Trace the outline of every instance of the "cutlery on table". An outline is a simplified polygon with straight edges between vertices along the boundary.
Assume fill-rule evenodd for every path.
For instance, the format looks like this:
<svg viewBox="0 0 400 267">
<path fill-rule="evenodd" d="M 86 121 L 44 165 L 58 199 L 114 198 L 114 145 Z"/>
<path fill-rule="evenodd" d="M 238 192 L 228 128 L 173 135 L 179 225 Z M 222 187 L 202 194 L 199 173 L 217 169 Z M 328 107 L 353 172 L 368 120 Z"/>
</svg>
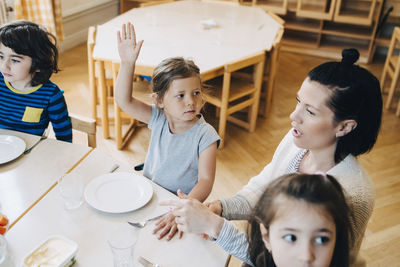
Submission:
<svg viewBox="0 0 400 267">
<path fill-rule="evenodd" d="M 144 221 L 138 222 L 130 222 L 128 221 L 129 224 L 135 227 L 139 228 L 143 228 L 148 222 L 156 220 L 162 217 L 168 213 L 167 211 L 166 213 L 164 213 L 155 217 L 148 219 Z"/>
<path fill-rule="evenodd" d="M 140 256 L 139 256 L 138 260 L 143 266 L 148 267 L 161 267 L 161 265 L 153 263 Z"/>
<path fill-rule="evenodd" d="M 24 151 L 23 154 L 27 154 L 31 152 L 33 148 L 37 146 L 41 141 L 47 139 L 47 137 L 48 136 L 44 135 L 42 136 L 41 136 L 39 140 L 33 145 L 29 148 Z"/>
<path fill-rule="evenodd" d="M 109 173 L 112 173 L 116 171 L 120 166 L 118 164 L 114 164 L 111 169 Z"/>
</svg>

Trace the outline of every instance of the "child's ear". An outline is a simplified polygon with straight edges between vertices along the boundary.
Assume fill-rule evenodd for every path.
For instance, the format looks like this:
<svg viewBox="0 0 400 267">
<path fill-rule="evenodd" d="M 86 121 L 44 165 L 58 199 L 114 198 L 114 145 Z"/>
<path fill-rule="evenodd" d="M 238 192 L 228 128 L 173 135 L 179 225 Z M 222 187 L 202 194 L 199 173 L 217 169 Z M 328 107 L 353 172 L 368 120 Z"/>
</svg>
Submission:
<svg viewBox="0 0 400 267">
<path fill-rule="evenodd" d="M 159 100 L 158 95 L 157 93 L 152 93 L 151 96 L 154 104 L 159 108 L 163 108 L 163 104 L 162 100 Z"/>
<path fill-rule="evenodd" d="M 339 122 L 339 123 L 337 127 L 336 137 L 340 137 L 344 136 L 353 130 L 357 127 L 357 122 L 354 120 L 346 120 Z"/>
<path fill-rule="evenodd" d="M 260 223 L 260 230 L 262 239 L 265 246 L 270 253 L 271 253 L 271 246 L 269 236 L 269 232 L 262 223 L 261 225 Z"/>
</svg>

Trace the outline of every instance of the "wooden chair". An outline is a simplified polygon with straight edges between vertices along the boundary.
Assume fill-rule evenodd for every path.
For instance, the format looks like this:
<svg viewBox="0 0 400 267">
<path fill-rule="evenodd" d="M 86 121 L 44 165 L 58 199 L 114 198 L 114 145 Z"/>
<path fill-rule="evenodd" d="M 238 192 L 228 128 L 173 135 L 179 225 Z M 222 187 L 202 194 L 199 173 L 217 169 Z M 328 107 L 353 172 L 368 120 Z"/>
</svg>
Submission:
<svg viewBox="0 0 400 267">
<path fill-rule="evenodd" d="M 120 12 L 121 14 L 133 8 L 150 6 L 155 5 L 167 3 L 169 2 L 173 2 L 175 0 L 120 0 Z"/>
<path fill-rule="evenodd" d="M 140 7 L 145 7 L 157 5 L 162 4 L 170 3 L 176 1 L 174 0 L 153 0 L 155 1 L 144 2 L 140 3 L 139 6 Z"/>
<path fill-rule="evenodd" d="M 210 93 L 206 97 L 206 101 L 218 108 L 219 117 L 219 127 L 218 132 L 221 138 L 221 149 L 224 143 L 227 119 L 228 120 L 252 132 L 255 130 L 257 115 L 258 117 L 258 110 L 263 74 L 263 70 L 265 62 L 265 53 L 262 52 L 255 55 L 242 59 L 241 61 L 233 62 L 224 66 L 224 71 L 222 79 L 219 77 L 213 79 L 206 82 L 212 88 Z M 254 78 L 250 81 L 249 79 L 235 76 L 234 73 L 250 66 L 253 67 L 252 77 Z M 247 120 L 232 116 L 232 114 L 248 108 Z"/>
<path fill-rule="evenodd" d="M 384 66 L 381 78 L 381 88 L 383 92 L 385 88 L 385 81 L 388 74 L 392 80 L 389 88 L 388 95 L 385 106 L 386 109 L 389 109 L 395 93 L 395 90 L 398 85 L 399 80 L 400 76 L 400 57 L 399 53 L 400 49 L 400 27 L 395 27 L 393 33 L 388 52 L 386 60 Z M 400 98 L 397 107 L 396 115 L 400 117 Z"/>
<path fill-rule="evenodd" d="M 97 61 L 93 59 L 93 50 L 95 45 L 96 39 L 96 27 L 92 26 L 88 29 L 87 51 L 88 57 L 88 63 L 89 85 L 91 95 L 92 117 L 94 119 L 103 126 L 103 132 L 104 138 L 109 138 L 109 131 L 108 102 L 112 103 L 113 99 L 112 95 L 113 93 L 113 85 L 112 70 L 111 63 L 101 61 Z M 102 114 L 106 114 L 106 116 L 98 117 L 97 110 L 97 105 L 99 102 L 102 109 Z M 105 92 L 100 91 L 99 87 L 107 88 Z M 99 98 L 99 93 L 100 95 L 100 101 Z"/>
<path fill-rule="evenodd" d="M 117 149 L 122 149 L 131 136 L 134 131 L 135 127 L 137 127 L 140 122 L 135 119 L 130 117 L 122 111 L 114 100 L 115 125 L 115 136 Z M 149 81 L 143 80 L 137 80 L 133 82 L 133 87 L 132 96 L 141 101 L 150 105 L 153 104 L 153 100 L 151 96 L 152 93 Z M 112 63 L 113 79 L 115 84 L 119 69 L 119 63 Z M 123 134 L 122 123 L 124 117 L 129 119 L 129 124 L 127 130 Z M 150 69 L 147 71 L 145 72 L 150 72 Z"/>
<path fill-rule="evenodd" d="M 279 31 L 275 39 L 271 50 L 266 53 L 265 67 L 264 68 L 263 83 L 261 93 L 261 100 L 263 100 L 263 106 L 260 106 L 259 112 L 263 117 L 267 117 L 270 111 L 272 100 L 275 82 L 276 74 L 278 69 L 279 63 L 279 55 L 281 46 L 281 42 L 284 31 L 283 26 Z M 267 11 L 268 14 L 280 24 L 284 26 L 285 22 L 281 18 L 270 11 Z"/>
<path fill-rule="evenodd" d="M 251 5 L 259 7 L 267 11 L 273 12 L 275 14 L 281 15 L 285 15 L 287 14 L 288 6 L 288 0 L 282 0 L 278 1 L 274 0 L 266 0 L 262 1 L 258 0 L 239 0 L 240 4 L 245 5 Z"/>
<path fill-rule="evenodd" d="M 69 114 L 72 126 L 72 129 L 75 130 L 86 133 L 87 135 L 88 141 L 88 145 L 91 147 L 96 148 L 96 120 L 89 118 L 84 117 L 76 114 L 71 114 L 72 113 Z"/>
<path fill-rule="evenodd" d="M 276 74 L 278 69 L 279 63 L 279 55 L 281 46 L 281 42 L 284 31 L 283 26 L 279 31 L 273 43 L 271 50 L 266 52 L 265 55 L 266 56 L 264 70 L 263 81 L 261 91 L 259 110 L 259 114 L 263 116 L 264 118 L 268 117 L 271 108 L 274 89 Z M 247 77 L 248 79 L 252 79 L 252 73 L 249 73 L 247 69 L 238 73 L 234 73 L 234 75 L 243 77 Z M 266 12 L 276 21 L 280 24 L 284 26 L 285 21 L 270 11 Z"/>
</svg>

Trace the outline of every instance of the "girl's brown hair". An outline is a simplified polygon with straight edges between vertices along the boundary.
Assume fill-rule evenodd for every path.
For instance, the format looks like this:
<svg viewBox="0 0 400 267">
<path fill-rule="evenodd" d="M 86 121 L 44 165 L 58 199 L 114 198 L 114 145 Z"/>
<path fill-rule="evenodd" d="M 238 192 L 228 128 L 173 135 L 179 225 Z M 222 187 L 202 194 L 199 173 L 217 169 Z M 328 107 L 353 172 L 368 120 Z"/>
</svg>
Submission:
<svg viewBox="0 0 400 267">
<path fill-rule="evenodd" d="M 249 224 L 248 233 L 249 243 L 249 252 L 250 260 L 257 266 L 275 266 L 272 256 L 265 247 L 262 238 L 259 225 L 262 223 L 267 230 L 273 221 L 279 206 L 277 199 L 282 196 L 292 199 L 320 206 L 333 218 L 336 228 L 336 239 L 334 251 L 330 266 L 345 267 L 349 265 L 349 235 L 352 235 L 350 225 L 350 214 L 341 185 L 331 175 L 305 174 L 299 174 L 287 174 L 271 182 L 262 195 L 254 209 Z"/>
</svg>

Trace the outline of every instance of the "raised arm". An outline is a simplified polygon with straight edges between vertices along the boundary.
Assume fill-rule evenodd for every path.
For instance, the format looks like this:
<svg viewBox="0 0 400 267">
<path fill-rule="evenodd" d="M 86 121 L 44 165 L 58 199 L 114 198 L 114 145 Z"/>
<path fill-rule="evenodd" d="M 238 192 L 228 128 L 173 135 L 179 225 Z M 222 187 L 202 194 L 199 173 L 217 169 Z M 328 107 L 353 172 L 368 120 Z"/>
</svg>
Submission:
<svg viewBox="0 0 400 267">
<path fill-rule="evenodd" d="M 148 123 L 151 117 L 152 107 L 132 97 L 132 88 L 135 65 L 137 59 L 139 55 L 143 40 L 136 42 L 136 36 L 134 27 L 129 21 L 127 24 L 123 24 L 122 31 L 118 31 L 117 35 L 118 43 L 118 51 L 121 59 L 121 63 L 116 82 L 115 97 L 117 103 L 121 109 L 131 116 L 143 122 Z"/>
</svg>

